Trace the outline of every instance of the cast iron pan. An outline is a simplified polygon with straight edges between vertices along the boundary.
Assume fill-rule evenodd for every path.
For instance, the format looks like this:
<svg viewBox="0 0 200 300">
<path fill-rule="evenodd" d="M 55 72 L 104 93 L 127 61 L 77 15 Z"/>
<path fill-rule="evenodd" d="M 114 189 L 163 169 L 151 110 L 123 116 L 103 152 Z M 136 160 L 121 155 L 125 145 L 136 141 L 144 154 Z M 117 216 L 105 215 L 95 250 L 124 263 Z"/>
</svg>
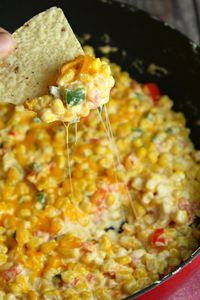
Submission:
<svg viewBox="0 0 200 300">
<path fill-rule="evenodd" d="M 146 13 L 137 9 L 131 5 L 118 4 L 113 1 L 87 0 L 44 0 L 40 1 L 32 0 L 16 0 L 14 1 L 0 0 L 0 25 L 12 32 L 30 18 L 36 14 L 52 6 L 58 6 L 63 9 L 73 29 L 78 36 L 82 36 L 85 33 L 89 33 L 93 36 L 86 42 L 97 49 L 97 54 L 101 55 L 98 51 L 98 47 L 106 44 L 106 39 L 105 32 L 110 36 L 110 45 L 118 48 L 118 51 L 114 52 L 109 55 L 112 61 L 119 63 L 125 70 L 129 71 L 134 78 L 141 82 L 148 82 L 152 81 L 157 82 L 161 89 L 162 93 L 166 93 L 174 100 L 175 104 L 174 109 L 183 112 L 187 119 L 187 125 L 191 130 L 191 137 L 196 147 L 200 149 L 200 125 L 198 121 L 200 118 L 200 47 L 196 45 L 186 37 L 166 24 L 164 24 L 157 19 L 150 16 Z M 148 66 L 153 63 L 167 70 L 167 74 L 161 71 L 153 75 L 147 72 Z M 126 299 L 133 299 L 160 283 L 156 283 Z M 185 262 L 180 267 L 185 265 L 200 253 L 200 248 Z M 162 281 L 169 278 L 174 274 L 168 274 Z"/>
</svg>

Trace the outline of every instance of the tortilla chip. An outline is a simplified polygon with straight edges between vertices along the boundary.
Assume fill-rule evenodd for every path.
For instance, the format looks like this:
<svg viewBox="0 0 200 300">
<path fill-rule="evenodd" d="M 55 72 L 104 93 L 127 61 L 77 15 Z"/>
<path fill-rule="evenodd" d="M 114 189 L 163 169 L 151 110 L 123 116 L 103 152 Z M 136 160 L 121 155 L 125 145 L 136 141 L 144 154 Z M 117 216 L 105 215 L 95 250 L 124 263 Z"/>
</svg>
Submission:
<svg viewBox="0 0 200 300">
<path fill-rule="evenodd" d="M 53 7 L 37 15 L 26 23 L 13 34 L 13 36 L 16 42 L 16 50 L 12 55 L 5 59 L 0 61 L 0 102 L 7 102 L 15 104 L 19 104 L 28 99 L 43 95 L 47 92 L 48 85 L 51 84 L 60 66 L 65 62 L 73 59 L 79 55 L 83 54 L 83 51 L 61 9 L 59 8 Z"/>
</svg>

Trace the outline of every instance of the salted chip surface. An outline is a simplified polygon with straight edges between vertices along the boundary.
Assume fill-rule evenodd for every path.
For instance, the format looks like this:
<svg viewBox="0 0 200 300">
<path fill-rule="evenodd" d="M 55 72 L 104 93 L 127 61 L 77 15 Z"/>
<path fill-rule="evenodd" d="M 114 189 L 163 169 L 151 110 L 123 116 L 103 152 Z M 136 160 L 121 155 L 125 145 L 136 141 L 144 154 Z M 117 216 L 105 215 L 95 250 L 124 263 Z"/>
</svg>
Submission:
<svg viewBox="0 0 200 300">
<path fill-rule="evenodd" d="M 67 61 L 71 60 L 78 56 L 84 54 L 80 44 L 76 38 L 62 10 L 56 7 L 53 7 L 35 16 L 12 34 L 16 42 L 16 48 L 13 54 L 4 60 L 0 60 L 0 102 L 6 102 L 16 104 L 23 103 L 25 100 L 44 95 L 47 91 L 50 84 L 54 83 L 54 79 L 60 66 Z"/>
</svg>

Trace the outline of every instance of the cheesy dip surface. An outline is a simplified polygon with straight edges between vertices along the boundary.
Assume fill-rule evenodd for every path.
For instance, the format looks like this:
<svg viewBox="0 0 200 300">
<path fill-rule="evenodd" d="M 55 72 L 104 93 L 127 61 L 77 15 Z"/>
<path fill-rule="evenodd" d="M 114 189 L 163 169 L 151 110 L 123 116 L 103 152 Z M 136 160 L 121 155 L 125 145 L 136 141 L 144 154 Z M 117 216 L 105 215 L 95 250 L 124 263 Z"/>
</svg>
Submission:
<svg viewBox="0 0 200 300">
<path fill-rule="evenodd" d="M 66 131 L 61 122 L 46 124 L 40 122 L 33 112 L 28 112 L 21 106 L 2 105 L 0 109 L 0 299 L 6 300 L 23 299 L 35 300 L 40 299 L 100 300 L 122 299 L 159 279 L 181 263 L 197 248 L 200 237 L 200 199 L 200 152 L 196 151 L 188 136 L 190 131 L 185 127 L 185 120 L 183 114 L 172 111 L 173 102 L 166 96 L 161 96 L 158 87 L 152 83 L 143 85 L 138 83 L 114 64 L 110 64 L 115 81 L 107 108 L 92 111 L 78 123 L 77 142 L 75 140 L 74 125 L 69 126 L 69 158 L 67 154 L 66 139 Z M 108 115 L 114 136 L 112 138 Z M 69 168 L 71 173 L 71 185 L 69 178 Z"/>
<path fill-rule="evenodd" d="M 42 121 L 48 123 L 53 122 L 58 120 L 63 122 L 74 123 L 78 122 L 80 118 L 89 115 L 90 110 L 98 108 L 107 103 L 109 99 L 110 91 L 114 84 L 114 80 L 111 75 L 111 71 L 109 65 L 105 61 L 101 61 L 100 59 L 90 55 L 82 55 L 63 65 L 60 70 L 57 78 L 50 79 L 54 84 L 49 87 L 49 94 L 26 101 L 25 106 L 30 110 L 36 112 Z"/>
</svg>

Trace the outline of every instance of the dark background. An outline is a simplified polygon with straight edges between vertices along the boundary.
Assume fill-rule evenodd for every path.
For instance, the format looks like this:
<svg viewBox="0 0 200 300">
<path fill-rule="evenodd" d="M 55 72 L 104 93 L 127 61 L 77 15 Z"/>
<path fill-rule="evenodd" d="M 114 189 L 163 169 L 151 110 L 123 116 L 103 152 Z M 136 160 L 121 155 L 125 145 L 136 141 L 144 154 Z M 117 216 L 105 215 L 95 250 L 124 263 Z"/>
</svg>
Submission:
<svg viewBox="0 0 200 300">
<path fill-rule="evenodd" d="M 170 24 L 184 33 L 188 36 L 194 41 L 198 43 L 200 42 L 200 0 L 121 0 L 122 2 L 131 3 L 140 8 L 145 10 L 158 17 L 166 21 Z"/>
</svg>

